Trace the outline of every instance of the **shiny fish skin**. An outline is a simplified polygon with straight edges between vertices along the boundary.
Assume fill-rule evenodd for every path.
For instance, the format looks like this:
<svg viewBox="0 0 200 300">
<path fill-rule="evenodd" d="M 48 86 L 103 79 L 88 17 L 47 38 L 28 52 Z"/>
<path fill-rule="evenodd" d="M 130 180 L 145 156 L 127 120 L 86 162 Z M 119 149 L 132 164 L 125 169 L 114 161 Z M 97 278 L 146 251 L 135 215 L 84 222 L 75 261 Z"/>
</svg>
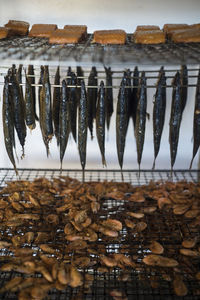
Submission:
<svg viewBox="0 0 200 300">
<path fill-rule="evenodd" d="M 77 77 L 83 77 L 84 75 L 84 73 L 81 67 L 79 66 L 78 65 L 76 69 L 77 79 L 77 85 L 80 86 L 81 86 L 81 80 L 84 80 L 82 79 Z M 77 91 L 77 104 L 79 107 L 79 103 L 81 95 L 81 88 L 78 88 Z"/>
<path fill-rule="evenodd" d="M 18 176 L 18 171 L 17 171 L 14 157 L 13 153 L 14 141 L 14 121 L 12 113 L 9 92 L 10 92 L 9 85 L 9 79 L 7 75 L 5 78 L 5 82 L 3 90 L 3 102 L 2 113 L 4 138 L 5 145 L 8 156 L 11 162 L 12 163 L 16 173 Z"/>
<path fill-rule="evenodd" d="M 169 138 L 170 148 L 171 166 L 171 170 L 173 167 L 175 162 L 177 151 L 178 146 L 179 134 L 180 127 L 182 116 L 182 110 L 181 93 L 181 89 L 180 74 L 181 73 L 177 72 L 174 78 L 173 83 L 173 88 L 172 103 L 171 107 L 170 126 Z"/>
<path fill-rule="evenodd" d="M 187 89 L 188 83 L 188 72 L 187 67 L 186 65 L 182 65 L 181 68 L 180 76 L 181 84 L 181 94 L 182 110 L 182 114 L 184 110 L 186 105 L 187 99 L 187 91 L 188 87 Z"/>
<path fill-rule="evenodd" d="M 32 76 L 27 76 L 29 77 L 29 81 L 31 85 L 34 84 L 35 84 L 35 78 L 34 69 L 33 65 L 29 65 L 28 67 L 28 71 L 27 74 Z M 35 120 L 37 120 L 38 122 L 39 119 L 36 113 L 36 88 L 35 86 L 31 86 L 32 90 L 33 99 L 33 103 L 35 116 Z"/>
<path fill-rule="evenodd" d="M 19 84 L 22 84 L 22 69 L 23 65 L 21 64 L 20 64 L 16 72 L 16 77 L 17 81 L 20 86 L 19 86 L 21 98 L 23 99 L 24 102 L 23 92 L 23 89 L 21 85 Z"/>
<path fill-rule="evenodd" d="M 133 72 L 133 81 L 132 96 L 132 100 L 130 110 L 131 110 L 131 114 L 133 121 L 134 128 L 135 128 L 136 120 L 136 116 L 138 100 L 138 94 L 139 78 L 139 74 L 138 67 L 136 66 Z"/>
<path fill-rule="evenodd" d="M 43 138 L 46 148 L 47 154 L 47 158 L 49 154 L 49 141 L 52 139 L 53 135 L 52 115 L 51 98 L 51 88 L 49 80 L 49 73 L 48 66 L 44 66 L 44 76 L 42 88 L 40 92 L 40 124 Z"/>
<path fill-rule="evenodd" d="M 25 108 L 26 124 L 31 130 L 35 128 L 36 127 L 35 120 L 35 116 L 34 103 L 33 98 L 32 89 L 29 78 L 28 78 L 26 74 L 25 94 Z"/>
<path fill-rule="evenodd" d="M 154 147 L 154 156 L 153 169 L 155 168 L 155 164 L 156 158 L 159 152 L 160 147 L 160 143 L 164 125 L 165 118 L 166 104 L 166 80 L 165 73 L 163 67 L 161 67 L 161 69 L 159 73 L 159 77 L 156 91 L 154 104 L 153 109 L 153 127 Z"/>
<path fill-rule="evenodd" d="M 136 139 L 137 153 L 137 159 L 139 167 L 139 171 L 140 169 L 140 167 L 143 149 L 145 133 L 146 119 L 147 98 L 146 83 L 145 72 L 142 72 L 142 73 L 140 81 L 140 85 L 138 91 L 138 102 L 136 116 L 135 135 Z"/>
<path fill-rule="evenodd" d="M 87 89 L 88 108 L 88 125 L 91 135 L 91 139 L 93 139 L 93 120 L 95 119 L 96 115 L 96 108 L 98 89 L 93 87 Z M 98 85 L 97 78 L 97 72 L 95 66 L 94 68 L 93 66 L 88 79 L 88 85 L 91 86 L 96 86 Z"/>
<path fill-rule="evenodd" d="M 59 145 L 59 118 L 60 104 L 61 92 L 61 88 L 59 87 L 54 87 L 53 96 L 53 120 L 55 136 L 57 140 L 57 145 Z M 56 72 L 54 82 L 55 85 L 60 85 L 60 69 L 58 65 Z"/>
<path fill-rule="evenodd" d="M 117 108 L 116 119 L 116 137 L 117 151 L 119 164 L 121 169 L 122 169 L 123 165 L 123 160 L 125 144 L 127 130 L 128 122 L 128 107 L 127 103 L 128 99 L 127 93 L 127 89 L 125 88 L 126 84 L 126 79 L 127 78 L 123 77 L 120 88 L 118 96 Z"/>
<path fill-rule="evenodd" d="M 59 121 L 59 139 L 60 151 L 60 155 L 61 171 L 62 169 L 62 163 L 65 152 L 67 146 L 69 134 L 70 133 L 69 114 L 69 91 L 66 84 L 66 80 L 63 80 L 62 83 L 61 98 L 60 102 Z"/>
<path fill-rule="evenodd" d="M 98 94 L 98 98 L 96 116 L 96 130 L 97 138 L 99 146 L 101 152 L 102 160 L 102 164 L 106 166 L 105 153 L 105 90 L 103 81 L 101 81 L 100 86 L 100 88 Z"/>
<path fill-rule="evenodd" d="M 129 121 L 131 116 L 131 112 L 132 96 L 132 88 L 127 88 L 127 95 L 128 99 L 127 103 L 128 107 L 127 110 L 128 108 L 128 123 L 129 125 Z M 124 72 L 124 76 L 126 79 L 126 86 L 130 87 L 131 85 L 131 73 L 130 69 L 128 69 Z"/>
<path fill-rule="evenodd" d="M 70 112 L 70 126 L 73 137 L 75 142 L 77 141 L 77 105 L 77 89 L 76 87 L 72 87 L 70 88 L 69 89 L 69 94 Z M 76 86 L 77 84 L 77 79 L 75 73 L 71 72 L 71 79 L 69 84 L 72 85 Z"/>
<path fill-rule="evenodd" d="M 81 164 L 83 170 L 85 169 L 86 157 L 86 153 L 87 135 L 87 97 L 86 95 L 85 84 L 83 80 L 81 82 L 81 95 L 79 105 L 79 112 L 78 131 L 78 146 Z"/>
<path fill-rule="evenodd" d="M 13 69 L 12 74 L 10 80 L 12 84 L 11 90 L 13 106 L 14 116 L 14 124 L 20 143 L 22 147 L 22 159 L 24 156 L 24 149 L 26 134 L 25 114 L 24 100 L 23 100 L 19 84 L 16 76 L 14 71 Z"/>
<path fill-rule="evenodd" d="M 40 72 L 40 77 L 38 83 L 39 84 L 41 85 L 43 83 L 44 75 L 44 66 L 41 66 L 40 69 L 41 69 Z M 38 94 L 39 108 L 39 113 L 41 113 L 40 104 L 41 106 L 41 92 L 42 88 L 40 85 L 38 89 Z M 42 116 L 40 115 L 39 115 L 40 117 Z"/>
<path fill-rule="evenodd" d="M 190 169 L 192 168 L 192 164 L 195 156 L 199 148 L 200 144 L 200 68 L 199 71 L 198 75 L 197 84 L 195 98 L 195 107 L 194 111 L 193 128 L 193 154 L 192 159 L 190 165 Z"/>
<path fill-rule="evenodd" d="M 114 109 L 113 108 L 113 92 L 112 88 L 106 88 L 105 91 L 105 102 L 106 114 L 106 118 L 107 130 L 109 130 L 111 117 L 113 113 Z M 111 86 L 113 85 L 112 81 L 112 77 L 113 71 L 112 73 L 110 66 L 109 68 L 105 67 L 104 67 L 106 74 L 106 86 Z"/>
</svg>

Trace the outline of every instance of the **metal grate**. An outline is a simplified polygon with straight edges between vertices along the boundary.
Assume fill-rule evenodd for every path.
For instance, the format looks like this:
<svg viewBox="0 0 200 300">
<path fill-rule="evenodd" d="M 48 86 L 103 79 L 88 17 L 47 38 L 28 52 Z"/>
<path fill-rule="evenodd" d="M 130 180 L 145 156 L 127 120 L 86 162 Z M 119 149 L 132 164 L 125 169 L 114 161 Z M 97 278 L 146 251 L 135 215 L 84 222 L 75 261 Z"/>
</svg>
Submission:
<svg viewBox="0 0 200 300">
<path fill-rule="evenodd" d="M 188 288 L 188 295 L 182 298 L 175 296 L 173 292 L 172 283 L 164 280 L 159 269 L 151 268 L 144 266 L 141 262 L 144 255 L 148 253 L 148 246 L 153 239 L 159 240 L 165 249 L 165 255 L 176 259 L 178 254 L 179 248 L 183 238 L 196 237 L 199 241 L 200 235 L 198 227 L 190 227 L 189 222 L 185 223 L 182 218 L 164 210 L 156 210 L 155 214 L 146 214 L 144 220 L 147 224 L 147 230 L 138 234 L 131 234 L 125 226 L 120 233 L 120 239 L 115 240 L 111 243 L 105 240 L 103 242 L 99 239 L 96 243 L 97 250 L 103 244 L 106 248 L 108 254 L 117 253 L 119 248 L 124 249 L 124 254 L 131 256 L 137 256 L 136 261 L 140 268 L 132 268 L 129 275 L 129 280 L 125 282 L 117 280 L 122 271 L 118 268 L 115 268 L 109 272 L 103 274 L 98 271 L 98 264 L 84 270 L 83 277 L 84 282 L 86 274 L 91 274 L 95 278 L 89 290 L 83 286 L 79 289 L 73 289 L 68 287 L 63 291 L 52 290 L 47 297 L 52 300 L 57 299 L 63 300 L 80 299 L 97 300 L 113 299 L 110 295 L 111 290 L 118 290 L 126 293 L 127 299 L 134 300 L 177 300 L 181 299 L 190 300 L 195 300 L 199 299 L 200 288 L 199 281 L 190 278 L 191 272 L 188 273 L 184 267 L 181 270 Z M 172 179 L 175 181 L 185 180 L 190 181 L 197 182 L 199 177 L 199 171 L 190 171 L 180 170 L 173 172 L 173 179 L 169 170 L 161 171 L 141 171 L 139 179 L 137 170 L 124 170 L 123 175 L 124 181 L 129 182 L 134 185 L 147 184 L 152 180 L 155 181 L 159 180 L 163 182 Z M 147 207 L 155 205 L 155 200 L 149 200 L 144 203 L 134 203 L 129 201 L 108 199 L 102 202 L 101 208 L 96 217 L 103 219 L 110 217 L 121 220 L 126 212 L 133 210 L 133 205 L 135 211 L 142 210 Z M 104 171 L 96 170 L 85 170 L 85 181 L 100 181 L 107 180 L 122 181 L 121 172 L 113 170 Z M 59 170 L 43 169 L 19 169 L 20 178 L 24 180 L 32 180 L 39 177 L 45 177 L 51 179 L 60 176 Z M 4 186 L 6 181 L 17 179 L 12 169 L 0 169 L 0 186 Z M 0 287 L 14 276 L 19 276 L 21 274 L 0 272 Z M 82 172 L 79 170 L 63 170 L 62 175 L 67 175 L 80 180 L 82 179 Z M 16 294 L 7 293 L 0 296 L 0 298 L 9 300 L 16 299 Z M 51 212 L 55 211 L 55 207 L 44 207 L 42 212 L 43 216 Z M 24 229 L 27 232 L 31 230 L 37 232 L 38 223 L 34 222 L 31 226 Z M 0 264 L 4 263 L 3 258 L 5 252 L 2 248 L 0 251 Z M 58 244 L 63 242 L 59 241 L 60 235 L 58 234 L 55 241 L 50 242 Z M 158 284 L 158 286 L 153 288 L 149 283 L 150 277 L 152 284 Z M 1 234 L 4 234 L 4 229 L 1 225 Z M 198 260 L 195 269 L 199 265 Z M 169 270 L 169 275 L 173 272 Z"/>
<path fill-rule="evenodd" d="M 23 63 L 27 63 L 42 64 L 48 61 L 48 65 L 56 65 L 58 64 L 63 65 L 70 64 L 71 66 L 79 64 L 80 66 L 95 65 L 108 65 L 113 66 L 123 65 L 123 67 L 132 64 L 151 64 L 155 65 L 168 64 L 172 64 L 176 65 L 181 64 L 198 64 L 200 61 L 200 43 L 180 44 L 176 44 L 168 42 L 166 44 L 156 45 L 143 45 L 133 44 L 131 41 L 131 35 L 128 35 L 126 45 L 103 45 L 91 44 L 92 35 L 88 35 L 87 40 L 83 43 L 74 45 L 70 44 L 66 45 L 59 45 L 49 44 L 47 38 L 15 37 L 9 38 L 0 41 L 0 60 L 5 63 L 12 61 L 16 63 L 23 61 Z"/>
</svg>

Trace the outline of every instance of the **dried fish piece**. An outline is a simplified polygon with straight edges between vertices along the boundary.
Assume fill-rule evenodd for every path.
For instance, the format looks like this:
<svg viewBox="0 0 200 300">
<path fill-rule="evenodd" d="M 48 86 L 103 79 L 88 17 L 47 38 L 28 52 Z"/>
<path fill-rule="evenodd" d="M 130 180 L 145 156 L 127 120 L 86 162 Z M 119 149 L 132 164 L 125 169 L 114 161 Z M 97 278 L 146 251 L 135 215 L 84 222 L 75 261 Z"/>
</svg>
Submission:
<svg viewBox="0 0 200 300">
<path fill-rule="evenodd" d="M 75 258 L 73 262 L 75 266 L 79 267 L 80 268 L 85 268 L 89 266 L 90 264 L 90 259 L 87 257 L 78 257 L 76 258 Z"/>
<path fill-rule="evenodd" d="M 145 214 L 141 213 L 127 212 L 127 216 L 128 215 L 135 218 L 139 219 L 144 217 L 144 215 Z"/>
<path fill-rule="evenodd" d="M 128 300 L 128 299 L 124 294 L 124 293 L 118 290 L 113 290 L 110 292 L 110 296 L 113 297 L 114 300 Z"/>
<path fill-rule="evenodd" d="M 68 271 L 65 267 L 65 265 L 66 264 L 62 263 L 59 268 L 58 271 L 58 280 L 61 284 L 65 285 L 69 284 L 70 280 L 69 269 Z"/>
<path fill-rule="evenodd" d="M 53 248 L 46 244 L 40 244 L 40 249 L 45 252 L 52 254 L 56 254 L 57 250 L 53 249 Z"/>
<path fill-rule="evenodd" d="M 87 217 L 87 211 L 86 210 L 82 210 L 77 213 L 76 214 L 74 218 L 75 222 L 80 223 L 86 222 L 85 221 Z"/>
<path fill-rule="evenodd" d="M 194 257 L 195 258 L 199 258 L 200 257 L 200 253 L 198 251 L 187 249 L 182 248 L 182 249 L 179 250 L 180 253 L 186 256 Z"/>
<path fill-rule="evenodd" d="M 47 281 L 52 282 L 53 282 L 53 279 L 51 275 L 46 267 L 42 265 L 41 265 L 37 267 L 36 270 L 36 271 L 41 273 Z"/>
<path fill-rule="evenodd" d="M 40 300 L 44 299 L 47 295 L 48 291 L 53 287 L 52 284 L 40 284 L 42 285 L 37 285 L 30 289 L 30 293 L 32 298 L 35 299 Z"/>
<path fill-rule="evenodd" d="M 55 281 L 56 280 L 58 275 L 59 267 L 59 265 L 57 261 L 52 265 L 52 271 L 51 269 L 52 277 Z"/>
<path fill-rule="evenodd" d="M 188 205 L 174 205 L 173 212 L 174 214 L 178 215 L 182 215 L 187 211 L 189 211 L 187 210 L 191 207 Z"/>
<path fill-rule="evenodd" d="M 6 282 L 6 284 L 0 289 L 0 293 L 4 293 L 5 292 L 13 289 L 14 287 L 19 285 L 23 280 L 23 278 L 21 277 L 15 277 L 10 280 L 11 281 Z"/>
<path fill-rule="evenodd" d="M 91 205 L 91 209 L 93 213 L 97 213 L 99 211 L 100 207 L 100 203 L 96 202 L 98 201 L 93 201 L 92 203 L 91 201 L 90 207 Z"/>
<path fill-rule="evenodd" d="M 28 194 L 27 197 L 30 202 L 36 207 L 40 208 L 41 207 L 37 199 L 32 196 L 33 195 Z"/>
<path fill-rule="evenodd" d="M 109 228 L 113 230 L 119 231 L 122 230 L 122 223 L 119 221 L 118 220 L 109 218 L 109 219 L 103 221 L 102 224 L 104 226 Z"/>
<path fill-rule="evenodd" d="M 153 206 L 148 206 L 150 207 L 145 207 L 143 210 L 143 211 L 145 214 L 149 214 L 154 213 L 157 209 L 157 207 Z"/>
<path fill-rule="evenodd" d="M 11 245 L 12 247 L 12 244 L 6 241 L 0 241 L 0 249 L 9 248 Z"/>
<path fill-rule="evenodd" d="M 34 232 L 28 232 L 24 234 L 24 241 L 28 243 L 32 243 L 34 239 Z"/>
<path fill-rule="evenodd" d="M 198 209 L 192 209 L 190 210 L 189 210 L 183 215 L 187 218 L 193 218 L 197 217 L 200 212 L 200 210 Z"/>
<path fill-rule="evenodd" d="M 152 266 L 167 267 L 174 267 L 178 266 L 178 262 L 175 260 L 171 258 L 169 258 L 162 256 L 153 254 L 149 254 L 151 255 L 147 255 L 144 259 L 143 257 L 143 262 L 148 265 Z"/>
<path fill-rule="evenodd" d="M 98 237 L 97 233 L 93 230 L 89 228 L 88 228 L 84 231 L 84 235 L 83 239 L 87 241 L 94 242 L 98 239 Z"/>
<path fill-rule="evenodd" d="M 17 248 L 19 249 L 15 249 L 14 252 L 15 256 L 26 256 L 33 255 L 34 251 L 33 249 L 29 248 Z"/>
<path fill-rule="evenodd" d="M 23 212 L 24 210 L 24 208 L 20 203 L 13 201 L 12 200 L 11 204 L 14 209 L 18 212 Z"/>
<path fill-rule="evenodd" d="M 82 285 L 83 283 L 83 279 L 81 274 L 72 264 L 70 267 L 70 280 L 69 285 L 73 288 L 75 288 Z"/>
<path fill-rule="evenodd" d="M 51 237 L 49 233 L 45 232 L 37 232 L 37 235 L 34 242 L 37 244 L 41 243 L 44 242 L 42 243 L 49 241 Z"/>
<path fill-rule="evenodd" d="M 152 253 L 157 254 L 162 254 L 164 252 L 164 248 L 163 247 L 159 242 L 155 241 L 154 241 L 150 244 L 149 249 L 150 249 Z"/>
<path fill-rule="evenodd" d="M 47 222 L 51 224 L 56 226 L 57 225 L 59 224 L 59 219 L 58 215 L 52 214 L 50 214 L 45 218 L 46 222 Z"/>
<path fill-rule="evenodd" d="M 128 219 L 126 219 L 124 220 L 127 227 L 132 229 L 135 228 L 136 224 L 136 223 L 133 222 Z"/>
<path fill-rule="evenodd" d="M 117 261 L 114 259 L 110 257 L 103 255 L 101 255 L 100 258 L 102 263 L 106 265 L 108 267 L 113 267 L 117 266 Z"/>
<path fill-rule="evenodd" d="M 182 279 L 182 276 L 178 274 L 176 274 L 173 281 L 173 285 L 174 291 L 177 296 L 186 296 L 188 292 L 187 286 L 185 284 Z"/>
<path fill-rule="evenodd" d="M 191 248 L 195 247 L 196 243 L 197 242 L 195 238 L 191 239 L 189 239 L 183 240 L 182 245 L 184 248 Z"/>
<path fill-rule="evenodd" d="M 134 231 L 139 233 L 140 232 L 144 231 L 147 227 L 147 224 L 144 222 L 141 222 L 137 223 L 134 229 Z"/>
</svg>

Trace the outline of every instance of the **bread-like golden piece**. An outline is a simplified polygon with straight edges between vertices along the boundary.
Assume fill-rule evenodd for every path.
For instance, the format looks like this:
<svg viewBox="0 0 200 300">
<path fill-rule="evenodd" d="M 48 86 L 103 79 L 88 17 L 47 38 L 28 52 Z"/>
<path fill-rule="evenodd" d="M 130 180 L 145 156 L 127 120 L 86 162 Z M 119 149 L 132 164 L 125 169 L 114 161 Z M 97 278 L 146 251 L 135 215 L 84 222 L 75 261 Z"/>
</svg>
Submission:
<svg viewBox="0 0 200 300">
<path fill-rule="evenodd" d="M 13 20 L 9 20 L 9 21 L 6 25 L 5 23 L 5 27 L 9 29 L 9 36 L 13 36 L 18 35 L 23 36 L 28 34 L 28 32 L 30 24 L 28 22 Z"/>
<path fill-rule="evenodd" d="M 133 36 L 133 39 L 135 43 L 140 44 L 158 44 L 165 43 L 165 33 L 161 30 L 154 30 L 150 31 L 136 31 Z"/>
<path fill-rule="evenodd" d="M 87 26 L 85 25 L 65 25 L 64 28 L 66 30 L 73 31 L 77 31 L 81 32 L 85 34 L 87 34 Z"/>
<path fill-rule="evenodd" d="M 189 25 L 187 24 L 166 24 L 163 26 L 163 30 L 167 35 L 172 31 L 178 30 L 185 29 L 189 28 Z"/>
<path fill-rule="evenodd" d="M 149 31 L 156 30 L 160 30 L 160 27 L 156 25 L 139 25 L 138 27 L 137 25 L 136 31 Z"/>
<path fill-rule="evenodd" d="M 126 32 L 123 30 L 101 30 L 97 31 L 94 31 L 93 43 L 108 44 L 125 44 L 126 38 Z"/>
<path fill-rule="evenodd" d="M 7 37 L 8 35 L 9 29 L 4 27 L 0 27 L 0 39 L 3 39 Z"/>
<path fill-rule="evenodd" d="M 191 28 L 193 29 L 182 30 L 178 30 L 174 32 L 173 33 L 171 36 L 171 40 L 176 43 L 187 43 L 200 42 L 200 31 L 199 29 L 195 29 Z"/>
<path fill-rule="evenodd" d="M 200 29 L 200 23 L 196 23 L 198 24 L 194 24 L 190 25 L 190 28 L 193 28 Z"/>
<path fill-rule="evenodd" d="M 31 29 L 29 33 L 29 36 L 34 37 L 46 37 L 46 38 L 50 37 L 51 33 L 57 29 L 57 25 L 55 24 L 34 24 Z"/>
<path fill-rule="evenodd" d="M 62 44 L 71 44 L 81 42 L 83 38 L 83 34 L 81 32 L 77 31 L 70 31 L 63 29 L 58 29 L 51 33 L 49 40 L 49 43 Z"/>
</svg>

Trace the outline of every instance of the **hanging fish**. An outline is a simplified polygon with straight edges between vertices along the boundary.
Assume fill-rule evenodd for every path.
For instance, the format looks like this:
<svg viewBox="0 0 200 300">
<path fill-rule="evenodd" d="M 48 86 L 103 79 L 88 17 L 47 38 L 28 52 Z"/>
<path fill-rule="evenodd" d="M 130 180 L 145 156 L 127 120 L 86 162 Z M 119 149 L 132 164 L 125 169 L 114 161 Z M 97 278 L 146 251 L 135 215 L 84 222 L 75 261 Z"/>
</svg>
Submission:
<svg viewBox="0 0 200 300">
<path fill-rule="evenodd" d="M 105 93 L 104 82 L 102 81 L 101 80 L 100 87 L 98 94 L 97 108 L 96 115 L 96 130 L 97 138 L 99 146 L 101 152 L 102 160 L 102 164 L 106 166 L 105 153 Z"/>
<path fill-rule="evenodd" d="M 9 83 L 9 77 L 7 76 L 6 75 L 4 80 L 3 97 L 3 103 L 2 112 L 3 124 L 4 140 L 7 153 L 10 160 L 15 170 L 16 174 L 17 176 L 18 174 L 18 172 L 16 166 L 13 152 L 14 142 L 14 117 L 12 111 L 12 106 L 10 94 Z"/>
<path fill-rule="evenodd" d="M 197 82 L 196 92 L 195 99 L 194 120 L 193 118 L 193 155 L 190 166 L 190 170 L 192 168 L 192 164 L 195 156 L 199 148 L 200 144 L 200 68 L 199 70 Z"/>
<path fill-rule="evenodd" d="M 18 82 L 21 95 L 20 97 L 23 99 L 23 103 L 24 103 L 23 90 L 21 83 L 22 85 L 22 69 L 23 65 L 21 63 L 16 71 L 16 78 Z M 25 108 L 25 103 L 24 106 Z M 14 68 L 14 65 L 13 66 Z"/>
<path fill-rule="evenodd" d="M 129 125 L 129 121 L 131 116 L 131 110 L 132 94 L 132 88 L 129 88 L 132 86 L 131 81 L 131 73 L 130 69 L 127 69 L 124 73 L 124 77 L 126 77 L 126 86 L 128 87 L 127 90 L 128 103 L 127 101 L 128 107 L 128 123 Z"/>
<path fill-rule="evenodd" d="M 133 83 L 132 94 L 132 98 L 130 110 L 131 110 L 131 114 L 133 121 L 134 128 L 135 128 L 136 120 L 136 116 L 138 100 L 138 94 L 139 78 L 139 74 L 138 67 L 136 66 L 133 73 Z"/>
<path fill-rule="evenodd" d="M 32 130 L 36 127 L 35 120 L 34 99 L 33 101 L 33 98 L 32 89 L 30 81 L 26 74 L 25 75 L 26 79 L 25 88 L 25 111 L 26 121 L 26 125 Z"/>
<path fill-rule="evenodd" d="M 49 143 L 53 136 L 52 114 L 51 99 L 51 86 L 49 80 L 49 73 L 48 66 L 44 66 L 44 76 L 42 84 L 42 88 L 40 92 L 40 125 L 44 143 L 45 144 L 47 153 L 47 158 L 49 154 Z"/>
<path fill-rule="evenodd" d="M 106 88 L 105 91 L 105 102 L 106 116 L 107 130 L 109 130 L 111 117 L 113 113 L 113 92 L 112 85 L 113 85 L 112 81 L 112 77 L 113 71 L 112 73 L 110 66 L 109 68 L 105 67 L 106 77 L 106 86 L 109 86 L 109 88 Z"/>
<path fill-rule="evenodd" d="M 127 78 L 123 77 L 120 87 L 119 93 L 118 96 L 117 108 L 116 119 L 116 137 L 117 151 L 119 164 L 121 169 L 122 169 L 123 165 L 123 159 L 125 146 L 126 136 L 128 125 L 128 98 L 126 86 L 126 79 Z"/>
<path fill-rule="evenodd" d="M 35 78 L 34 69 L 33 65 L 29 65 L 28 68 L 28 74 L 27 72 L 29 79 L 29 81 L 31 85 L 32 91 L 33 100 L 33 104 L 35 116 L 35 120 L 37 120 L 38 122 L 39 119 L 36 113 L 36 87 L 32 85 L 36 84 L 35 83 Z"/>
<path fill-rule="evenodd" d="M 21 158 L 25 157 L 24 156 L 24 149 L 26 134 L 25 114 L 24 99 L 23 101 L 21 90 L 14 70 L 12 73 L 10 79 L 11 85 L 12 83 L 11 90 L 12 98 L 14 117 L 14 124 L 20 143 L 22 147 L 22 154 Z"/>
<path fill-rule="evenodd" d="M 154 155 L 153 170 L 155 167 L 155 163 L 160 147 L 160 143 L 164 125 L 165 118 L 166 102 L 166 79 L 164 69 L 162 66 L 159 73 L 159 78 L 157 83 L 157 87 L 156 91 L 154 104 L 153 109 L 153 127 L 154 147 Z"/>
<path fill-rule="evenodd" d="M 94 68 L 93 66 L 88 79 L 88 86 L 92 86 L 87 89 L 88 108 L 88 125 L 91 135 L 91 139 L 93 139 L 93 120 L 95 119 L 96 115 L 96 107 L 98 90 L 97 87 L 98 84 L 97 79 L 97 72 L 95 66 Z"/>
<path fill-rule="evenodd" d="M 182 65 L 180 74 L 181 86 L 181 94 L 182 110 L 182 114 L 184 110 L 184 109 L 186 105 L 187 99 L 187 94 L 188 78 L 188 72 L 187 67 L 186 65 Z"/>
<path fill-rule="evenodd" d="M 70 131 L 70 125 L 69 120 L 70 122 L 69 115 L 69 91 L 67 87 L 66 80 L 63 80 L 62 83 L 61 98 L 60 102 L 59 121 L 59 137 L 60 153 L 61 171 L 62 169 L 62 163 L 63 159 L 66 149 L 68 141 L 68 139 Z"/>
<path fill-rule="evenodd" d="M 140 171 L 140 167 L 143 149 L 144 143 L 145 134 L 146 118 L 147 99 L 146 80 L 145 76 L 145 72 L 143 71 L 141 75 L 140 83 L 138 91 L 138 102 L 136 114 L 135 134 L 136 139 L 137 153 L 137 159 L 139 167 L 139 171 Z"/>
<path fill-rule="evenodd" d="M 53 96 L 53 120 L 55 136 L 57 140 L 57 145 L 59 145 L 59 120 L 60 104 L 61 92 L 61 88 L 59 87 L 54 87 Z M 58 65 L 56 72 L 54 82 L 55 85 L 60 85 L 60 69 Z"/>
<path fill-rule="evenodd" d="M 76 138 L 77 132 L 76 134 L 77 128 L 77 87 L 76 89 L 77 82 L 77 78 L 75 74 L 75 73 L 72 72 L 71 75 L 71 80 L 69 84 L 76 87 L 71 87 L 69 88 L 69 92 L 70 114 L 70 126 L 73 137 L 75 142 L 76 142 Z"/>
<path fill-rule="evenodd" d="M 40 70 L 40 77 L 38 83 L 40 85 L 44 84 L 43 83 L 44 75 L 44 66 L 41 65 Z M 39 109 L 39 114 L 41 111 L 40 107 L 41 99 L 41 92 L 42 88 L 43 87 L 39 86 L 38 91 L 38 95 Z"/>
<path fill-rule="evenodd" d="M 84 81 L 82 79 L 81 84 L 81 95 L 79 105 L 79 112 L 78 131 L 78 146 L 81 164 L 83 170 L 85 169 L 86 157 L 86 152 L 87 134 L 87 99 Z"/>
<path fill-rule="evenodd" d="M 172 103 L 171 107 L 170 126 L 169 139 L 170 147 L 171 165 L 171 169 L 172 169 L 175 162 L 177 151 L 178 146 L 179 134 L 180 126 L 182 118 L 182 110 L 181 91 L 181 87 L 180 74 L 181 73 L 177 72 L 172 83 L 173 85 Z"/>
</svg>

